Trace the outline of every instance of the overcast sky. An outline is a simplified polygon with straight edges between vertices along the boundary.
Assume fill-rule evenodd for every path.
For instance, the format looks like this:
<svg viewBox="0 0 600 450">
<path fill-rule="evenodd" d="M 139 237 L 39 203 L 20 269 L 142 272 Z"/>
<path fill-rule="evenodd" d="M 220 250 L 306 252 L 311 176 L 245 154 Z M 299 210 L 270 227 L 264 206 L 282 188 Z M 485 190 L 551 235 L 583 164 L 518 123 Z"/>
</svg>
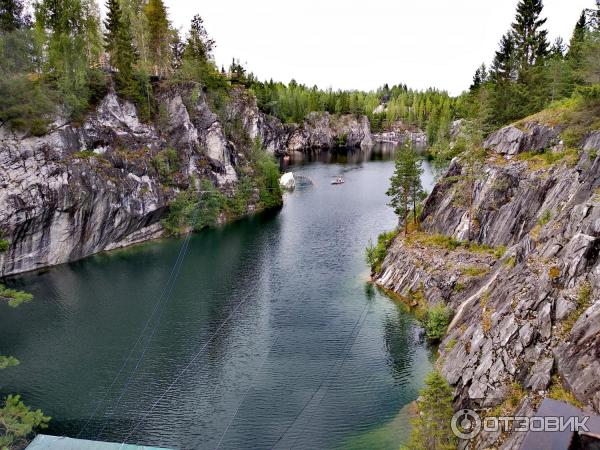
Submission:
<svg viewBox="0 0 600 450">
<path fill-rule="evenodd" d="M 315 84 L 322 88 L 371 90 L 383 84 L 405 83 L 410 87 L 422 89 L 432 86 L 458 94 L 469 86 L 476 67 L 482 62 L 490 63 L 501 37 L 513 21 L 517 0 L 304 0 L 300 1 L 280 0 L 213 0 L 209 1 L 165 0 L 173 24 L 184 31 L 188 30 L 190 18 L 198 12 L 204 19 L 207 30 L 217 43 L 215 54 L 217 63 L 228 67 L 232 57 L 236 57 L 259 78 L 287 82 L 293 79 L 308 85 Z M 594 0 L 545 0 L 545 14 L 551 37 L 561 36 L 568 42 L 575 24 L 583 8 L 594 6 Z"/>
</svg>

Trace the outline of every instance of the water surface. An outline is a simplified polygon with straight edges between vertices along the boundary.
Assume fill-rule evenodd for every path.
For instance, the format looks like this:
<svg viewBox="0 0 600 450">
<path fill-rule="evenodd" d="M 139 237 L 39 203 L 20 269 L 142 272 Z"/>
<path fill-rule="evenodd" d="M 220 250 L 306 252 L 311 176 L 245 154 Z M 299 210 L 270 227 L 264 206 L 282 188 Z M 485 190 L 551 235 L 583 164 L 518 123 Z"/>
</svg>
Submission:
<svg viewBox="0 0 600 450">
<path fill-rule="evenodd" d="M 325 448 L 348 447 L 397 448 L 409 429 L 403 407 L 415 399 L 432 358 L 412 315 L 368 285 L 364 251 L 368 241 L 397 223 L 384 195 L 393 169 L 389 150 L 370 153 L 325 154 L 291 166 L 291 170 L 312 180 L 314 185 L 287 194 L 282 210 L 261 215 L 215 230 L 193 235 L 172 291 L 167 284 L 185 240 L 164 240 L 96 256 L 11 280 L 10 284 L 32 291 L 36 300 L 15 310 L 2 306 L 0 318 L 0 351 L 20 358 L 21 365 L 0 373 L 0 394 L 21 393 L 26 403 L 52 416 L 50 434 L 187 449 L 206 448 Z M 341 174 L 346 184 L 333 187 L 329 181 Z M 433 175 L 427 169 L 424 182 L 430 190 Z"/>
</svg>

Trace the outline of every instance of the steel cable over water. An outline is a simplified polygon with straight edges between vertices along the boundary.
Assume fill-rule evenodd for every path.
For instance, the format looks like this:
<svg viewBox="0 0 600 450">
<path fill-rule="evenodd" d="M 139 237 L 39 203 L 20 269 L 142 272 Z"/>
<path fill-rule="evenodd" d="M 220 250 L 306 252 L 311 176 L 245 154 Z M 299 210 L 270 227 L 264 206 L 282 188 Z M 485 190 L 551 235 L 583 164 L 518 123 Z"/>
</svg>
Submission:
<svg viewBox="0 0 600 450">
<path fill-rule="evenodd" d="M 175 275 L 172 279 L 170 284 L 167 284 L 168 288 L 168 293 L 164 301 L 159 309 L 160 313 L 154 326 L 138 359 L 134 368 L 123 387 L 119 396 L 114 404 L 113 409 L 114 411 L 118 407 L 123 397 L 127 391 L 136 374 L 143 359 L 157 330 L 166 309 L 165 307 L 168 303 L 179 275 L 183 266 L 183 262 L 189 246 L 189 242 L 191 238 L 191 232 L 186 237 L 186 239 L 182 247 L 183 251 L 182 258 L 178 262 L 177 269 Z M 102 422 L 104 423 L 95 437 L 96 441 L 104 430 L 108 422 L 108 418 Z"/>
<path fill-rule="evenodd" d="M 179 275 L 182 264 L 188 250 L 192 232 L 189 230 L 180 249 L 176 260 L 172 267 L 168 278 L 157 300 L 154 305 L 153 309 L 136 341 L 130 350 L 127 357 L 121 366 L 119 370 L 113 379 L 109 387 L 97 404 L 94 410 L 76 436 L 78 439 L 96 416 L 121 375 L 131 359 L 135 350 L 140 343 L 150 324 L 158 311 L 162 309 L 168 302 L 172 288 Z M 104 430 L 105 423 L 96 437 Z M 165 301 L 163 301 L 168 291 L 169 293 Z M 194 218 L 194 222 L 197 217 L 197 212 Z M 158 322 L 154 329 L 158 326 Z M 146 348 L 149 342 L 148 340 Z"/>
<path fill-rule="evenodd" d="M 368 311 L 369 302 L 366 302 L 365 306 L 353 328 L 347 338 L 342 351 L 344 355 L 340 367 L 341 368 L 352 348 L 364 324 Z M 283 434 L 278 438 L 272 446 L 273 449 L 287 434 L 293 427 L 312 401 L 315 396 L 320 390 L 326 380 L 330 379 L 330 375 L 336 365 L 329 370 L 327 377 L 323 378 L 320 384 L 313 392 L 309 399 L 305 404 L 289 426 L 285 430 Z M 357 329 L 358 326 L 358 331 L 352 340 L 352 344 L 346 352 L 346 348 L 352 337 Z"/>
</svg>

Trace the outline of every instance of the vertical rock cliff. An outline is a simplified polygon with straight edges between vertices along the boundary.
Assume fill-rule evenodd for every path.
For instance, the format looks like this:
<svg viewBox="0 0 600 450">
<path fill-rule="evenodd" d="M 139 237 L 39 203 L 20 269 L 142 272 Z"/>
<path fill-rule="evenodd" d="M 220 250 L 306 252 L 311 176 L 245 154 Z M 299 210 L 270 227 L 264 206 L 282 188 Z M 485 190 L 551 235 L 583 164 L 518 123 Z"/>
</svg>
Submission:
<svg viewBox="0 0 600 450">
<path fill-rule="evenodd" d="M 600 156 L 600 132 L 589 133 L 577 149 L 567 147 L 561 139 L 561 130 L 529 122 L 523 128 L 507 127 L 490 136 L 485 145 L 488 151 L 485 168 L 470 191 L 461 180 L 466 174 L 459 159 L 455 160 L 426 201 L 422 215 L 423 233 L 409 238 L 397 237 L 375 279 L 378 284 L 411 299 L 424 298 L 430 304 L 446 304 L 453 310 L 454 316 L 446 337 L 440 346 L 440 369 L 456 391 L 456 407 L 490 408 L 505 403 L 516 383 L 528 394 L 519 406 L 521 414 L 532 414 L 538 398 L 548 396 L 551 389 L 561 389 L 572 394 L 583 407 L 591 411 L 600 412 Z M 482 434 L 478 447 L 500 446 L 517 449 L 523 432 L 509 436 Z M 460 244 L 468 238 L 469 227 L 474 245 Z M 450 246 L 439 234 L 456 239 Z M 464 200 L 472 195 L 472 208 Z"/>
</svg>

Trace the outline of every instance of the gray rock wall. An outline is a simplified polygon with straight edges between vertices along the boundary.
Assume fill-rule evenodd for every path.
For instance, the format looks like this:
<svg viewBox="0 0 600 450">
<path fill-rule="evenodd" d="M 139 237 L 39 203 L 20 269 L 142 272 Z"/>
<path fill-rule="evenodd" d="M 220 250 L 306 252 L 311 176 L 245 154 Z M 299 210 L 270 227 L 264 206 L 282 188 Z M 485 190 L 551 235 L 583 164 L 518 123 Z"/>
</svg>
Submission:
<svg viewBox="0 0 600 450">
<path fill-rule="evenodd" d="M 440 346 L 442 372 L 456 389 L 458 407 L 472 405 L 482 408 L 498 405 L 506 399 L 514 382 L 520 383 L 530 396 L 546 396 L 554 375 L 559 375 L 563 386 L 591 410 L 600 412 L 600 234 L 600 165 L 598 133 L 592 133 L 585 141 L 576 160 L 566 159 L 547 168 L 512 157 L 515 153 L 540 148 L 550 149 L 561 140 L 554 131 L 526 132 L 505 129 L 488 139 L 489 148 L 501 154 L 503 158 L 491 155 L 480 179 L 475 183 L 472 226 L 474 241 L 496 247 L 507 246 L 506 254 L 498 260 L 488 254 L 460 249 L 454 251 L 397 239 L 384 262 L 382 271 L 375 276 L 376 283 L 410 298 L 419 288 L 430 304 L 448 304 L 455 313 L 447 336 Z M 424 229 L 429 233 L 438 233 L 464 240 L 467 236 L 469 217 L 465 202 L 465 185 L 459 182 L 464 169 L 456 159 L 426 201 L 422 217 Z M 464 269 L 478 267 L 488 270 L 474 276 Z M 486 436 L 486 445 L 498 445 L 498 436 Z M 590 288 L 587 303 L 583 303 L 582 295 Z M 509 440 L 507 445 L 518 445 L 516 438 Z"/>
</svg>

